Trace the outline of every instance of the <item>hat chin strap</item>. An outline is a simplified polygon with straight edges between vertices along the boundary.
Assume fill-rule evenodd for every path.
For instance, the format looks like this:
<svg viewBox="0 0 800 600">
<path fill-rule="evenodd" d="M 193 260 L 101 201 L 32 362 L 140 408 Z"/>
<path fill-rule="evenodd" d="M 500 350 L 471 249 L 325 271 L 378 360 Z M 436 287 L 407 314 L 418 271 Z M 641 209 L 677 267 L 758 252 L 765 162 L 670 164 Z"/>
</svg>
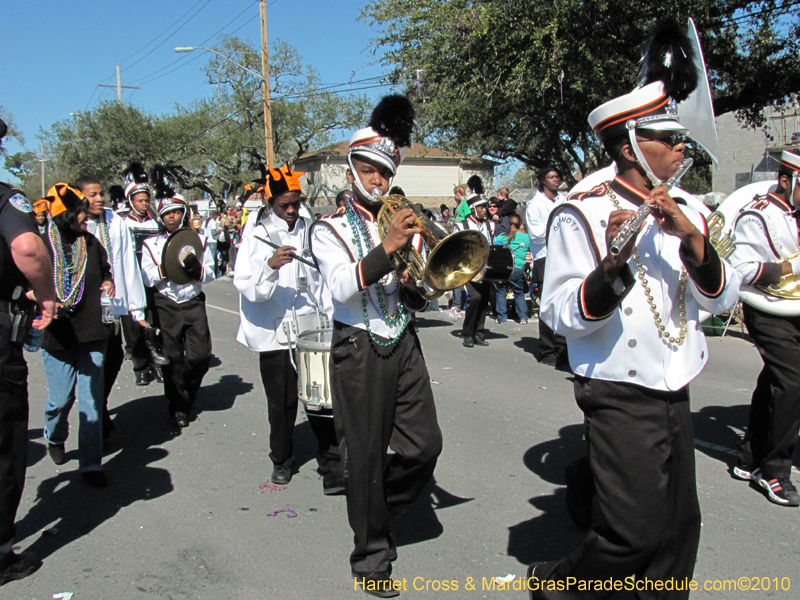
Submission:
<svg viewBox="0 0 800 600">
<path fill-rule="evenodd" d="M 637 160 L 638 164 L 641 166 L 650 182 L 655 187 L 664 184 L 653 172 L 645 158 L 636 139 L 636 122 L 633 118 L 627 121 L 626 126 L 628 130 L 628 138 Z"/>
<path fill-rule="evenodd" d="M 351 159 L 351 155 L 348 154 L 347 161 L 349 167 L 354 177 L 354 183 L 357 189 L 363 196 L 363 197 L 372 199 L 377 203 L 383 201 L 384 197 L 379 188 L 375 188 L 372 193 L 367 192 L 361 183 Z"/>
</svg>

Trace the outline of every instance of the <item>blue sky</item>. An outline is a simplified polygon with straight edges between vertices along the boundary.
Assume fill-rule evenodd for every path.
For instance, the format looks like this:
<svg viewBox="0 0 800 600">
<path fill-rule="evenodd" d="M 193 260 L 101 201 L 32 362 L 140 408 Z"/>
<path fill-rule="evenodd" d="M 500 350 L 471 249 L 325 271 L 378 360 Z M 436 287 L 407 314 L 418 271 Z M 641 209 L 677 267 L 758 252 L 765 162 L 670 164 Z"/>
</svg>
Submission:
<svg viewBox="0 0 800 600">
<path fill-rule="evenodd" d="M 123 85 L 140 85 L 140 90 L 123 90 L 123 101 L 155 114 L 172 113 L 175 103 L 187 104 L 195 99 L 213 96 L 214 90 L 200 70 L 210 55 L 201 51 L 185 54 L 173 53 L 176 46 L 213 46 L 223 33 L 234 34 L 260 45 L 259 9 L 257 0 L 72 0 L 66 3 L 49 0 L 3 0 L 0 4 L 0 21 L 3 25 L 3 43 L 0 47 L 1 104 L 24 134 L 27 148 L 38 150 L 37 133 L 74 112 L 90 109 L 103 99 L 116 99 L 116 89 L 98 88 L 97 83 L 116 85 L 115 65 L 121 63 Z M 368 0 L 268 0 L 268 33 L 270 45 L 278 38 L 296 47 L 305 62 L 315 67 L 326 85 L 381 75 L 384 69 L 374 64 L 367 47 L 375 32 L 356 18 Z M 389 87 L 362 91 L 377 100 Z M 12 140 L 6 140 L 5 146 L 12 154 L 22 148 Z M 0 180 L 10 178 L 0 165 Z"/>
</svg>

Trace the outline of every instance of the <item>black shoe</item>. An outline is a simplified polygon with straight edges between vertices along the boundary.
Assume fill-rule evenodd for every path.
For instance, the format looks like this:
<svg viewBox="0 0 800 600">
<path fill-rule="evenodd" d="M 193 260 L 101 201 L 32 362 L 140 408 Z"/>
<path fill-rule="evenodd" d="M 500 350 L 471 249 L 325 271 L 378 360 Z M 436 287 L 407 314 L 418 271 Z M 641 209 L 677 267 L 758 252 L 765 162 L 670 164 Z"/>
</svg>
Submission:
<svg viewBox="0 0 800 600">
<path fill-rule="evenodd" d="M 136 386 L 146 386 L 150 384 L 153 380 L 153 374 L 149 371 L 145 371 L 136 373 Z"/>
<path fill-rule="evenodd" d="M 343 476 L 335 476 L 330 473 L 326 473 L 323 477 L 323 492 L 325 496 L 340 495 L 345 495 L 345 481 Z"/>
<path fill-rule="evenodd" d="M 57 465 L 61 465 L 66 462 L 65 453 L 65 446 L 62 444 L 48 444 L 47 450 L 49 455 L 53 462 Z"/>
<path fill-rule="evenodd" d="M 367 574 L 360 574 L 354 573 L 355 583 L 355 589 L 363 591 L 370 595 L 381 598 L 389 598 L 399 596 L 400 594 L 399 590 L 395 589 L 395 585 L 402 587 L 402 583 L 395 584 L 388 571 L 377 571 Z"/>
<path fill-rule="evenodd" d="M 91 486 L 97 488 L 105 488 L 108 484 L 108 480 L 106 476 L 103 471 L 98 471 L 85 471 L 81 473 L 81 475 L 84 481 Z"/>
<path fill-rule="evenodd" d="M 164 366 L 169 364 L 170 360 L 167 356 L 163 355 L 155 343 L 151 341 L 146 341 L 146 345 L 150 354 L 152 360 L 155 365 Z"/>
<path fill-rule="evenodd" d="M 473 338 L 469 336 L 465 336 L 463 339 L 462 344 L 465 347 L 470 348 L 474 347 L 474 342 Z"/>
<path fill-rule="evenodd" d="M 284 465 L 275 465 L 275 466 L 270 478 L 273 483 L 281 485 L 288 484 L 291 480 L 292 476 L 291 467 Z"/>
<path fill-rule="evenodd" d="M 189 419 L 187 414 L 180 412 L 176 412 L 173 417 L 176 425 L 181 429 L 185 428 L 189 426 Z"/>
<path fill-rule="evenodd" d="M 539 358 L 538 361 L 541 364 L 549 366 L 554 367 L 556 366 L 557 362 L 556 356 L 552 354 L 549 354 Z"/>
<path fill-rule="evenodd" d="M 565 469 L 566 495 L 565 502 L 568 514 L 575 525 L 580 529 L 585 531 L 591 528 L 594 490 L 593 482 L 584 480 L 591 474 L 586 473 L 582 463 L 588 459 L 583 458 L 568 463 Z"/>
<path fill-rule="evenodd" d="M 156 363 L 152 368 L 152 373 L 154 377 L 157 382 L 163 384 L 164 382 L 164 377 L 162 368 Z"/>
<path fill-rule="evenodd" d="M 474 339 L 474 344 L 480 346 L 489 346 L 489 343 L 482 338 L 480 338 L 476 336 Z"/>
<path fill-rule="evenodd" d="M 529 582 L 528 591 L 530 600 L 536 600 L 539 596 L 538 591 L 536 592 L 532 588 L 537 586 L 529 585 L 536 581 L 531 579 L 534 577 L 535 569 L 544 564 L 544 562 L 534 562 L 528 566 L 527 571 L 527 575 L 526 582 Z"/>
<path fill-rule="evenodd" d="M 755 477 L 753 477 L 754 473 L 757 469 L 738 460 L 734 467 L 732 468 L 731 473 L 734 478 L 746 481 L 749 481 Z M 758 473 L 755 473 L 756 477 L 758 477 Z"/>
<path fill-rule="evenodd" d="M 24 553 L 12 555 L 17 559 L 0 573 L 0 586 L 12 581 L 22 579 L 32 574 L 42 566 L 42 561 L 33 552 L 22 552 Z"/>
</svg>

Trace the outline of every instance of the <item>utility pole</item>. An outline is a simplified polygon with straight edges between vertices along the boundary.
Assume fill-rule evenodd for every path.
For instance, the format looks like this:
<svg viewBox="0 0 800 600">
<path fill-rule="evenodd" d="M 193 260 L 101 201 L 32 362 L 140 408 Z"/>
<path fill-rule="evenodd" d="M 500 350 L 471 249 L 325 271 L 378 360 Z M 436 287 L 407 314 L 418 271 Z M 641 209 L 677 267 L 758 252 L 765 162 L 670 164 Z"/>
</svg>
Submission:
<svg viewBox="0 0 800 600">
<path fill-rule="evenodd" d="M 48 161 L 45 159 L 44 150 L 44 146 L 41 142 L 41 151 L 39 161 L 41 165 L 41 197 L 44 198 L 45 196 L 45 167 L 44 163 Z"/>
<path fill-rule="evenodd" d="M 269 65 L 267 34 L 267 19 L 266 4 L 265 0 L 260 0 L 261 39 L 262 51 L 262 88 L 264 107 L 264 122 L 266 149 L 266 158 L 267 166 L 274 167 L 274 161 L 272 127 L 270 104 Z"/>
<path fill-rule="evenodd" d="M 121 83 L 121 76 L 120 65 L 118 64 L 116 68 L 116 74 L 117 82 L 115 86 L 113 85 L 102 84 L 98 83 L 98 86 L 100 87 L 117 88 L 118 102 L 121 106 L 123 105 L 122 94 L 122 89 L 140 89 L 139 86 L 123 86 Z"/>
</svg>

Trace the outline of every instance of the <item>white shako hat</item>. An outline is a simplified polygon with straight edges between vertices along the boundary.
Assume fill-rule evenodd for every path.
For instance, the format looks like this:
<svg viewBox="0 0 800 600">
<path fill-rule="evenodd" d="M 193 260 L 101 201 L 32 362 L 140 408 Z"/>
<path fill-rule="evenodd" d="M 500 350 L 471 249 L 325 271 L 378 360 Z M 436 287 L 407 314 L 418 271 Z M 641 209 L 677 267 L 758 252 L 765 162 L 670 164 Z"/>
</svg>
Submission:
<svg viewBox="0 0 800 600">
<path fill-rule="evenodd" d="M 488 204 L 484 194 L 485 192 L 481 178 L 477 175 L 472 175 L 467 182 L 467 186 L 470 190 L 470 194 L 465 197 L 465 201 L 470 209 L 474 209 L 474 207 Z"/>
<path fill-rule="evenodd" d="M 181 209 L 183 210 L 185 216 L 188 205 L 184 197 L 180 194 L 176 193 L 170 198 L 164 198 L 158 201 L 158 213 L 160 217 L 167 213 L 174 210 Z"/>
<path fill-rule="evenodd" d="M 123 173 L 125 184 L 124 192 L 125 198 L 129 203 L 134 194 L 143 192 L 150 195 L 151 191 L 148 185 L 148 175 L 141 163 L 135 162 L 131 162 Z"/>
<path fill-rule="evenodd" d="M 678 114 L 677 104 L 690 96 L 698 86 L 699 74 L 695 59 L 695 47 L 685 31 L 674 17 L 657 20 L 645 45 L 645 51 L 640 63 L 640 86 L 629 93 L 608 101 L 591 112 L 587 120 L 603 145 L 610 141 L 627 137 L 640 165 L 654 186 L 662 184 L 647 163 L 636 140 L 635 129 L 646 129 L 687 133 L 688 129 L 681 123 Z"/>
<path fill-rule="evenodd" d="M 779 163 L 778 171 L 783 171 L 796 177 L 800 174 L 800 156 L 787 151 L 783 151 Z"/>
<path fill-rule="evenodd" d="M 361 184 L 352 162 L 353 158 L 372 161 L 388 168 L 393 178 L 405 155 L 406 147 L 411 146 L 411 135 L 413 131 L 415 112 L 411 103 L 404 95 L 394 94 L 383 98 L 372 112 L 368 127 L 356 131 L 351 138 L 347 158 L 348 164 L 355 177 L 355 184 L 364 196 L 370 197 Z"/>
</svg>

